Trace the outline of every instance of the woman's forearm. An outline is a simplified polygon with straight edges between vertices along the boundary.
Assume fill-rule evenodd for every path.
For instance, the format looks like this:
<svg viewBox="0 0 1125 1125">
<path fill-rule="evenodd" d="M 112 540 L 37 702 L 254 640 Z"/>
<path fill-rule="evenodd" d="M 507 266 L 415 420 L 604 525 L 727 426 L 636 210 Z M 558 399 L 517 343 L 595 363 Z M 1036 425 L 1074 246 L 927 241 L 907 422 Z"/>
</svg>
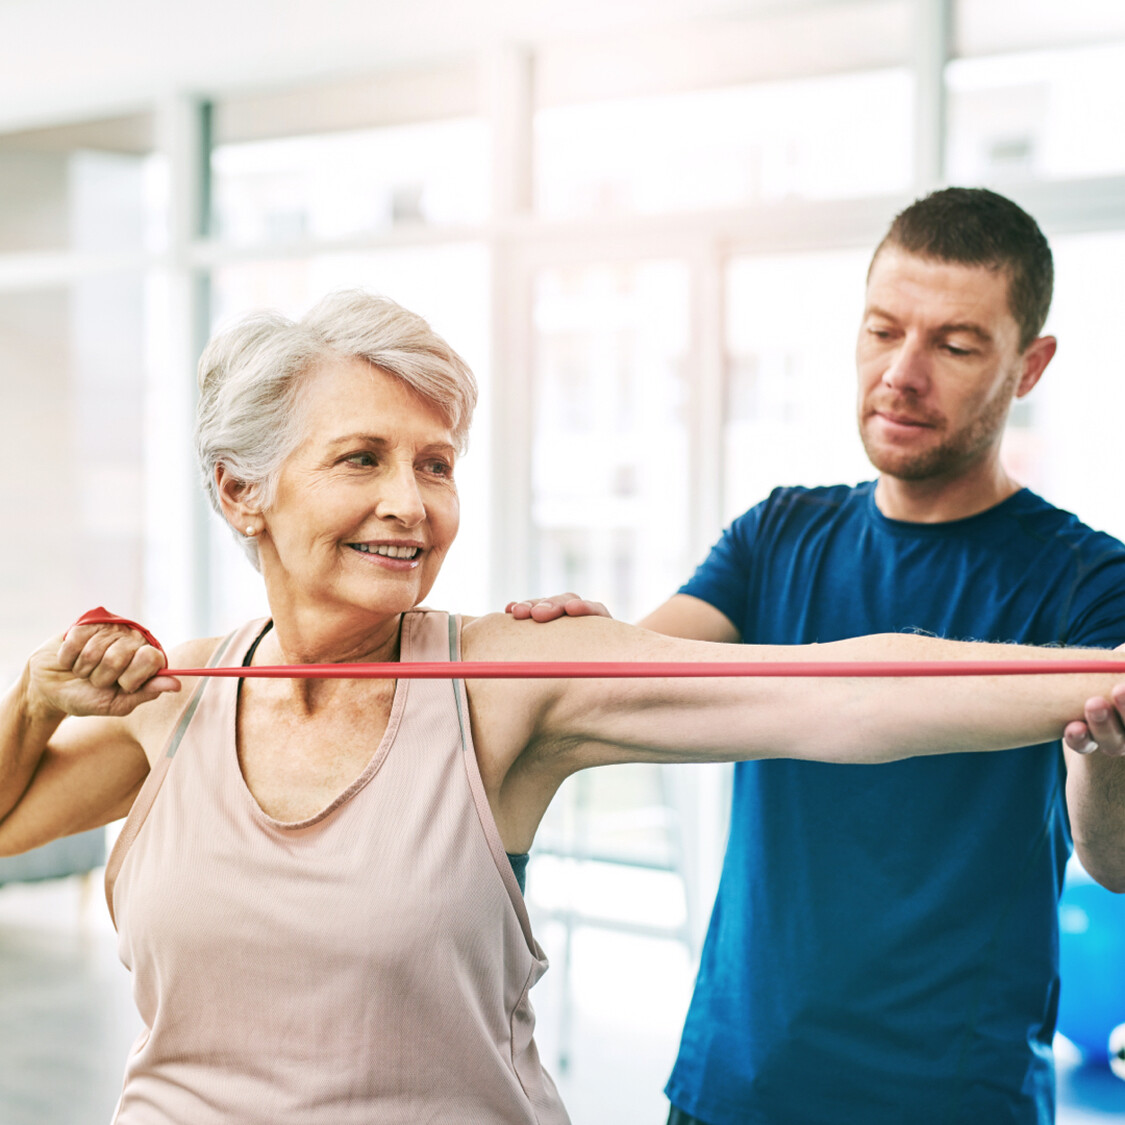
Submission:
<svg viewBox="0 0 1125 1125">
<path fill-rule="evenodd" d="M 844 706 L 855 708 L 853 720 L 843 711 L 840 748 L 849 760 L 881 761 L 916 754 L 1003 749 L 1059 739 L 1067 723 L 1081 715 L 1084 702 L 1093 695 L 1106 694 L 1125 677 L 1125 655 L 1096 651 L 960 642 L 915 635 L 890 634 L 854 639 L 818 646 L 813 655 L 803 648 L 801 659 L 916 661 L 1029 661 L 1058 662 L 1114 659 L 1122 665 L 1119 673 L 1033 674 L 1026 675 L 930 677 L 845 680 Z M 876 739 L 870 758 L 866 758 L 865 741 Z"/>
<path fill-rule="evenodd" d="M 26 668 L 20 678 L 0 700 L 0 823 L 11 812 L 26 790 L 53 735 L 65 717 L 64 713 L 34 704 L 31 697 L 29 672 Z"/>
<path fill-rule="evenodd" d="M 1003 749 L 1057 739 L 1068 721 L 1080 716 L 1087 697 L 1108 694 L 1114 684 L 1125 680 L 1125 654 L 1119 654 L 1121 674 L 1021 675 L 926 678 L 778 678 L 623 680 L 609 684 L 570 682 L 559 688 L 555 705 L 545 715 L 560 743 L 583 747 L 584 764 L 634 759 L 689 760 L 704 758 L 792 757 L 841 762 L 881 762 L 914 755 Z M 950 641 L 908 634 L 887 634 L 811 646 L 716 645 L 662 637 L 600 618 L 550 626 L 570 636 L 551 646 L 551 656 L 559 659 L 806 662 L 821 661 L 1075 660 L 1111 657 L 1115 654 Z"/>
</svg>

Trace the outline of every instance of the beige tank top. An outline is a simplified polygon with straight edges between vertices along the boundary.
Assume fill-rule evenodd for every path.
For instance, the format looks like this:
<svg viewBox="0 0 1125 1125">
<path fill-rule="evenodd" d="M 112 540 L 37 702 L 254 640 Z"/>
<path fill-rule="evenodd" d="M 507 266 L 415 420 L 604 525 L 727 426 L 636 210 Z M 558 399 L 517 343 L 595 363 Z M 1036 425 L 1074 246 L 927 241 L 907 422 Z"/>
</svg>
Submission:
<svg viewBox="0 0 1125 1125">
<path fill-rule="evenodd" d="M 486 799 L 472 743 L 463 681 L 398 680 L 388 727 L 361 775 L 320 813 L 299 823 L 279 822 L 261 811 L 240 774 L 235 738 L 238 678 L 202 679 L 130 813 L 107 867 L 107 893 L 122 961 L 133 972 L 134 996 L 145 1027 L 129 1055 L 116 1125 L 565 1125 L 569 1120 L 532 1040 L 534 1017 L 527 993 L 547 968 Z M 437 612 L 413 611 L 402 620 L 401 660 L 445 660 L 459 653 L 459 620 Z M 237 667 L 264 626 L 260 621 L 244 626 L 223 643 L 213 662 Z"/>
</svg>

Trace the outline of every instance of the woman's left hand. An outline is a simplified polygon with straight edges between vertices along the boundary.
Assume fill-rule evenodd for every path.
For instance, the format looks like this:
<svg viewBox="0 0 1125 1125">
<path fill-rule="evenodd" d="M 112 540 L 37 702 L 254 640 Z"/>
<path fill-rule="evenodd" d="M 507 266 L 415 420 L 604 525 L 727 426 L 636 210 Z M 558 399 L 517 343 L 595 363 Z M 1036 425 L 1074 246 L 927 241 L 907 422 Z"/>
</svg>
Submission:
<svg viewBox="0 0 1125 1125">
<path fill-rule="evenodd" d="M 1084 710 L 1085 721 L 1077 720 L 1067 725 L 1064 734 L 1064 743 L 1070 750 L 1083 755 L 1099 752 L 1109 756 L 1125 756 L 1125 684 L 1113 690 L 1112 699 L 1095 697 L 1087 701 Z M 1121 645 L 1117 651 L 1125 651 L 1125 645 Z"/>
</svg>

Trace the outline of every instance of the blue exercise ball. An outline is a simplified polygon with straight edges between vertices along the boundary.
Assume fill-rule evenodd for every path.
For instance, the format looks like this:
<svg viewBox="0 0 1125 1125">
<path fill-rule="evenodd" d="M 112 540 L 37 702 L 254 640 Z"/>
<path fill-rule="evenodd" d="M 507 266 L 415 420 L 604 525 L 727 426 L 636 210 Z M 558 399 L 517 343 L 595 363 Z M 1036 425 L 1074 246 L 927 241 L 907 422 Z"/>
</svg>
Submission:
<svg viewBox="0 0 1125 1125">
<path fill-rule="evenodd" d="M 1116 1076 L 1125 1080 L 1125 1024 L 1121 1024 L 1110 1033 L 1108 1048 L 1109 1052 L 1109 1064 L 1111 1069 Z"/>
<path fill-rule="evenodd" d="M 1110 1037 L 1125 1021 L 1125 895 L 1116 895 L 1097 883 L 1073 860 L 1069 866 L 1059 906 L 1061 989 L 1057 1030 L 1079 1048 L 1087 1062 L 1107 1063 L 1110 1052 Z"/>
</svg>

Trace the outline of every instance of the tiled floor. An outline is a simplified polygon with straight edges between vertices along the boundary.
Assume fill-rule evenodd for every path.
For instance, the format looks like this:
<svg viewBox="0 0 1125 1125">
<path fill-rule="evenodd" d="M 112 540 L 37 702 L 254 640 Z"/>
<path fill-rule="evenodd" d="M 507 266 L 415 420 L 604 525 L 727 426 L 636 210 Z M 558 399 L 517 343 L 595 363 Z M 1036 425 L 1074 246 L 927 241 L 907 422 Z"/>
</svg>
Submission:
<svg viewBox="0 0 1125 1125">
<path fill-rule="evenodd" d="M 113 935 L 97 876 L 85 887 L 76 879 L 0 888 L 0 1121 L 5 1125 L 107 1125 L 119 1093 L 124 1057 L 140 1025 L 131 1001 L 129 976 L 117 959 Z"/>
<path fill-rule="evenodd" d="M 124 1059 L 139 1025 L 129 995 L 129 976 L 117 961 L 113 936 L 97 880 L 85 895 L 78 879 L 0 888 L 0 1125 L 107 1125 L 116 1101 Z M 570 1026 L 570 1067 L 556 1075 L 576 1125 L 663 1125 L 667 1106 L 660 1092 L 672 1060 L 691 981 L 691 966 L 682 947 L 672 942 L 585 930 L 577 932 L 572 951 L 573 1008 Z M 1125 1083 L 1106 1072 L 1062 1067 L 1058 1125 L 1125 1124 Z M 540 1048 L 552 1070 L 564 1025 L 561 1000 L 562 929 L 544 925 L 539 936 L 555 963 L 536 993 Z"/>
</svg>

